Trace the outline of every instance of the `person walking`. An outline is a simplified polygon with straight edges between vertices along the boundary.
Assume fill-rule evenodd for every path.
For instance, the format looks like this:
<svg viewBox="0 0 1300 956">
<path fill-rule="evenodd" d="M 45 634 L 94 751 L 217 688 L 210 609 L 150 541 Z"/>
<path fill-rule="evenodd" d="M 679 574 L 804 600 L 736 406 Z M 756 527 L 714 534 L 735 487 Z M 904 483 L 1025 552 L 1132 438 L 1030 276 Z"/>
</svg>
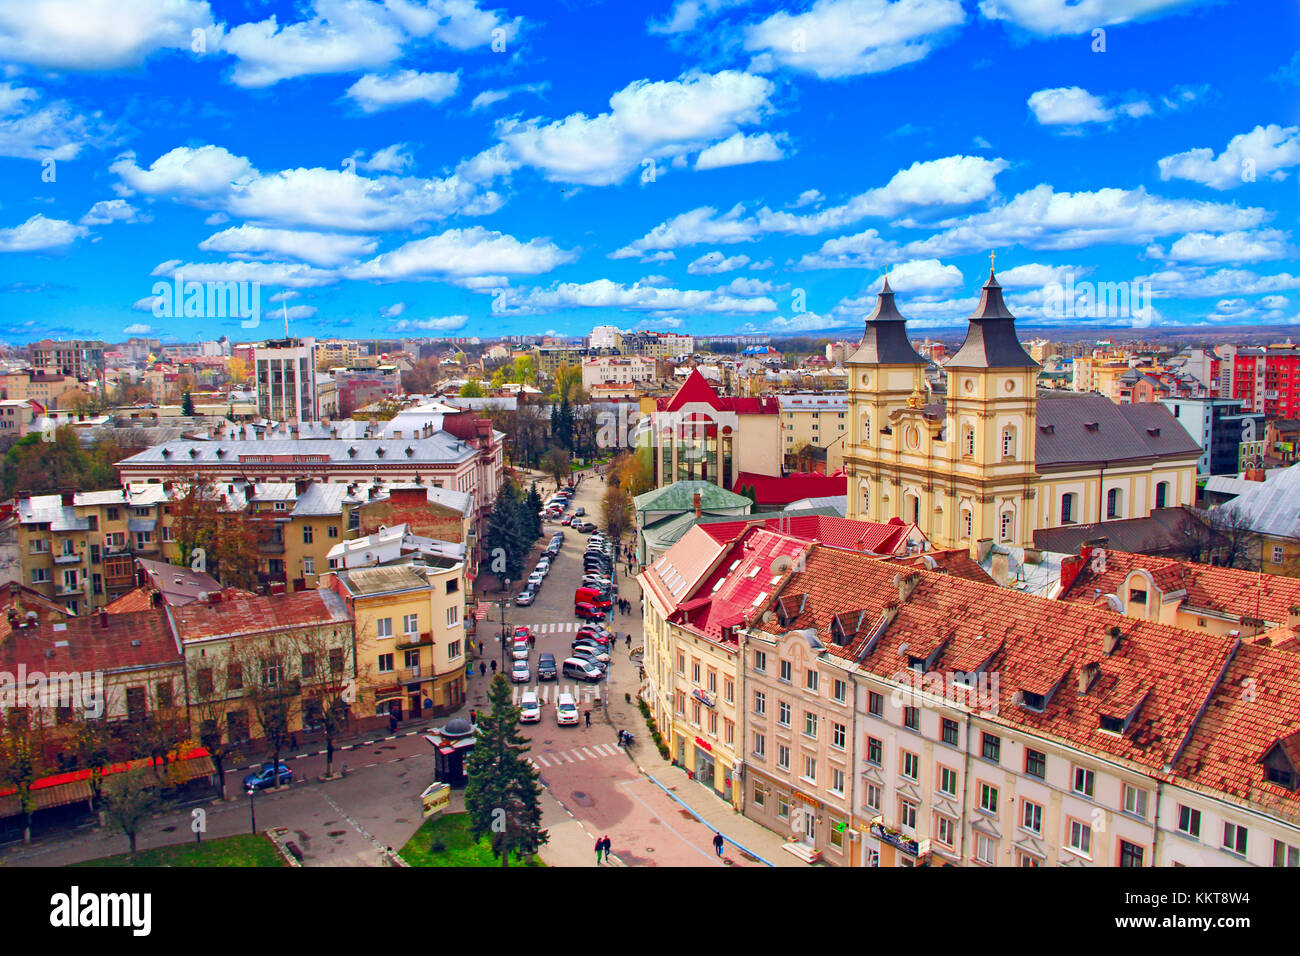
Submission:
<svg viewBox="0 0 1300 956">
<path fill-rule="evenodd" d="M 629 632 L 626 636 L 626 645 L 627 649 L 630 653 L 632 641 L 632 636 Z"/>
<path fill-rule="evenodd" d="M 472 725 L 476 725 L 477 721 L 477 711 L 472 709 L 469 714 L 470 721 Z"/>
<path fill-rule="evenodd" d="M 607 834 L 601 840 L 603 846 L 605 858 L 605 862 L 608 863 L 609 861 L 611 849 L 611 841 Z"/>
<path fill-rule="evenodd" d="M 497 670 L 497 665 L 495 659 L 493 659 L 490 664 L 490 668 L 494 676 Z"/>
<path fill-rule="evenodd" d="M 534 634 L 530 633 L 528 638 L 528 642 L 531 649 L 535 647 L 536 638 Z"/>
<path fill-rule="evenodd" d="M 604 842 L 603 838 L 598 838 L 595 844 L 596 861 L 597 865 L 601 865 L 601 857 L 604 850 Z"/>
<path fill-rule="evenodd" d="M 591 715 L 590 710 L 584 710 L 585 727 L 589 728 L 591 724 Z"/>
<path fill-rule="evenodd" d="M 724 839 L 720 832 L 715 832 L 712 842 L 717 856 L 721 858 L 723 854 L 724 843 Z"/>
<path fill-rule="evenodd" d="M 487 664 L 481 661 L 480 660 L 479 668 L 480 676 L 485 676 L 487 671 Z"/>
</svg>

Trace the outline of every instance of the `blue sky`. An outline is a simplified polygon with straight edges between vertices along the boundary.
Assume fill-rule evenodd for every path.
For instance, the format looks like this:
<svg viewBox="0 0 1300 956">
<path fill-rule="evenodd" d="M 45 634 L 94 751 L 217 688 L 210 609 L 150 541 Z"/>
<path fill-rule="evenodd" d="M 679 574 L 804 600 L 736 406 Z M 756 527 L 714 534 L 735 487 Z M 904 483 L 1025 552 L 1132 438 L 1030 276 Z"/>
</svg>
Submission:
<svg viewBox="0 0 1300 956">
<path fill-rule="evenodd" d="M 1295 4 L 1162 0 L 703 0 L 535 3 L 489 0 L 310 0 L 297 4 L 184 0 L 0 0 L 0 341 L 18 344 L 46 336 L 250 339 L 279 332 L 287 308 L 294 333 L 359 337 L 581 333 L 603 324 L 696 332 L 858 330 L 886 271 L 915 330 L 965 324 L 995 249 L 999 278 L 1025 324 L 1212 325 L 1300 322 L 1300 266 L 1295 262 L 1300 74 Z M 156 316 L 152 290 L 179 271 L 188 281 L 259 281 L 264 328 L 250 331 L 237 319 Z M 1090 283 L 1123 283 L 1150 311 L 1105 315 L 1063 293 Z"/>
</svg>

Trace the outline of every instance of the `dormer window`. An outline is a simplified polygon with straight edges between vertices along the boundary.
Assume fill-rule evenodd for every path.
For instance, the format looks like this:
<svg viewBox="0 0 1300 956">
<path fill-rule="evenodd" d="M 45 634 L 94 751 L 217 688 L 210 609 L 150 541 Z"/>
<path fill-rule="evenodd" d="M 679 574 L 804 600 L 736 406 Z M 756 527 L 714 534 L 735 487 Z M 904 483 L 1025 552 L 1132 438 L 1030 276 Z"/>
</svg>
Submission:
<svg viewBox="0 0 1300 956">
<path fill-rule="evenodd" d="M 1105 715 L 1101 715 L 1099 719 L 1100 729 L 1117 734 L 1123 734 L 1125 727 L 1124 721 L 1121 718 Z"/>
<path fill-rule="evenodd" d="M 1023 706 L 1027 709 L 1038 712 L 1042 712 L 1045 708 L 1046 702 L 1046 695 L 1033 693 L 1026 691 L 1022 691 L 1022 700 Z"/>
<path fill-rule="evenodd" d="M 1295 785 L 1296 775 L 1290 771 L 1279 769 L 1275 767 L 1266 767 L 1266 778 L 1269 782 L 1281 785 L 1289 789 L 1295 789 Z"/>
<path fill-rule="evenodd" d="M 1147 602 L 1147 591 L 1141 589 L 1131 588 L 1129 592 L 1129 597 L 1130 603 L 1146 606 Z"/>
</svg>

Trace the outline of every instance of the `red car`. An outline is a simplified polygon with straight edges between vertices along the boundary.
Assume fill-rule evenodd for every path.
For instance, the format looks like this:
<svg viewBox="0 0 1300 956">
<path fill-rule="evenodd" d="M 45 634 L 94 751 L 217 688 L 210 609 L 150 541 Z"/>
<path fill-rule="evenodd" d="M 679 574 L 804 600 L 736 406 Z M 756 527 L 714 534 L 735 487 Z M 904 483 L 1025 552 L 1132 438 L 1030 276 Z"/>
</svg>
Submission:
<svg viewBox="0 0 1300 956">
<path fill-rule="evenodd" d="M 529 628 L 521 625 L 522 626 L 516 626 L 513 631 L 513 636 L 517 639 L 527 640 L 531 636 L 531 632 Z"/>
<path fill-rule="evenodd" d="M 574 519 L 574 515 L 568 515 L 562 520 L 561 524 L 565 526 L 571 526 Z"/>
<path fill-rule="evenodd" d="M 579 602 L 575 604 L 574 612 L 576 617 L 587 620 L 604 620 L 605 616 L 605 612 L 596 608 L 594 605 L 584 602 Z"/>
</svg>

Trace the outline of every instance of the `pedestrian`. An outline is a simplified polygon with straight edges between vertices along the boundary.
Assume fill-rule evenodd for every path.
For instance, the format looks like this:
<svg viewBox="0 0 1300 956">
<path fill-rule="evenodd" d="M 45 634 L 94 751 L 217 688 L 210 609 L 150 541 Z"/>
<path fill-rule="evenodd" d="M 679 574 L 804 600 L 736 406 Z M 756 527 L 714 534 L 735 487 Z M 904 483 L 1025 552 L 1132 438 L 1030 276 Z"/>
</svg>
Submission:
<svg viewBox="0 0 1300 956">
<path fill-rule="evenodd" d="M 494 676 L 497 670 L 497 665 L 495 659 L 493 659 L 490 664 L 490 668 Z"/>
<path fill-rule="evenodd" d="M 603 838 L 598 838 L 595 844 L 596 862 L 600 866 L 602 853 L 604 850 L 604 842 Z"/>
<path fill-rule="evenodd" d="M 536 638 L 534 634 L 530 633 L 528 640 L 530 648 L 534 648 L 535 644 Z"/>
<path fill-rule="evenodd" d="M 602 839 L 605 857 L 605 862 L 608 863 L 609 861 L 612 843 L 607 834 Z"/>
<path fill-rule="evenodd" d="M 720 832 L 715 832 L 712 842 L 718 857 L 721 858 L 723 854 L 724 843 L 724 839 Z"/>
<path fill-rule="evenodd" d="M 477 712 L 472 709 L 469 714 L 471 723 L 472 725 L 476 725 L 477 721 Z"/>
<path fill-rule="evenodd" d="M 591 715 L 590 710 L 584 710 L 585 727 L 589 728 L 591 724 Z"/>
<path fill-rule="evenodd" d="M 487 669 L 487 664 L 481 661 L 479 667 L 480 676 L 485 676 Z"/>
<path fill-rule="evenodd" d="M 629 652 L 630 652 L 632 640 L 632 636 L 629 632 L 626 636 L 626 646 Z"/>
</svg>

